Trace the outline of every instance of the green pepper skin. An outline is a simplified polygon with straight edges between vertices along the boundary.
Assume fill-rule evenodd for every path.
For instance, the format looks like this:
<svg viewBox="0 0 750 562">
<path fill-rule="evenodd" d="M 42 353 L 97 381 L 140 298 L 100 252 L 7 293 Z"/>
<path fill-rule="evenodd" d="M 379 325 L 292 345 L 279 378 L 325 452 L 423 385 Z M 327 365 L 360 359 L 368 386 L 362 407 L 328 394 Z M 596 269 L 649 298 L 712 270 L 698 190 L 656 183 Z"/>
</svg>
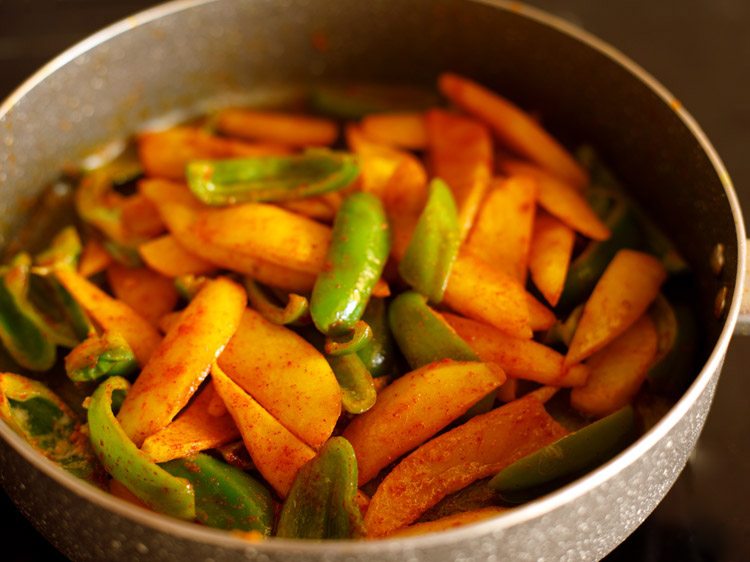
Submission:
<svg viewBox="0 0 750 562">
<path fill-rule="evenodd" d="M 112 182 L 109 173 L 102 169 L 92 171 L 84 175 L 75 193 L 75 204 L 78 215 L 83 221 L 94 226 L 108 238 L 122 243 L 124 238 L 121 220 L 122 216 L 122 210 L 111 197 L 112 192 Z"/>
<path fill-rule="evenodd" d="M 277 530 L 277 536 L 283 538 L 310 539 L 350 539 L 364 536 L 364 525 L 361 512 L 356 502 L 358 470 L 354 450 L 347 440 L 342 437 L 334 437 L 324 444 L 317 456 L 304 465 L 297 476 L 282 509 Z"/>
<path fill-rule="evenodd" d="M 39 266 L 46 267 L 76 267 L 82 251 L 82 243 L 75 227 L 69 226 L 60 231 L 53 239 L 49 247 L 43 251 L 36 255 L 34 262 Z"/>
<path fill-rule="evenodd" d="M 566 478 L 575 477 L 583 471 L 598 465 L 609 459 L 635 438 L 636 432 L 636 419 L 634 410 L 630 405 L 621 409 L 522 458 L 500 471 L 490 482 L 490 487 L 499 493 L 503 499 L 513 502 L 524 501 L 533 497 L 547 485 Z"/>
<path fill-rule="evenodd" d="M 418 293 L 411 291 L 400 294 L 391 302 L 388 312 L 390 328 L 401 351 L 412 369 L 416 369 L 430 363 L 446 358 L 458 361 L 480 361 L 478 356 L 458 334 L 427 305 L 426 298 Z"/>
<path fill-rule="evenodd" d="M 562 295 L 556 308 L 560 311 L 568 311 L 585 301 L 591 293 L 599 279 L 614 256 L 620 249 L 638 247 L 640 238 L 638 227 L 632 209 L 624 199 L 617 197 L 614 204 L 604 222 L 611 229 L 611 235 L 609 239 L 602 241 L 591 241 L 581 254 L 574 259 L 570 265 Z"/>
<path fill-rule="evenodd" d="M 276 304 L 270 295 L 265 291 L 261 285 L 249 277 L 245 277 L 244 284 L 251 305 L 256 310 L 267 320 L 272 323 L 279 325 L 287 325 L 292 324 L 301 320 L 307 315 L 309 308 L 309 301 L 303 296 L 295 294 L 289 294 L 287 302 L 283 307 Z"/>
<path fill-rule="evenodd" d="M 430 185 L 429 198 L 420 216 L 404 256 L 399 265 L 399 272 L 402 278 L 418 292 L 426 296 L 431 302 L 438 303 L 442 300 L 453 264 L 457 257 L 461 240 L 456 206 L 450 189 L 446 183 L 439 179 L 434 179 Z"/>
<path fill-rule="evenodd" d="M 0 416 L 14 431 L 20 435 L 37 451 L 72 474 L 100 486 L 103 481 L 103 472 L 95 457 L 89 442 L 76 416 L 63 401 L 42 383 L 12 373 L 1 373 L 0 378 Z"/>
<path fill-rule="evenodd" d="M 544 338 L 544 343 L 551 346 L 568 348 L 576 330 L 584 309 L 584 305 L 582 304 L 573 309 L 564 321 L 558 320 L 547 332 Z"/>
<path fill-rule="evenodd" d="M 124 485 L 135 495 L 153 510 L 185 520 L 194 520 L 196 515 L 195 494 L 191 483 L 181 478 L 175 477 L 151 461 L 147 455 L 138 449 L 121 428 L 113 413 L 112 406 L 112 394 L 116 391 L 127 391 L 130 385 L 127 380 L 120 377 L 111 377 L 102 382 L 92 396 L 88 408 L 88 420 L 91 442 L 97 456 L 109 474 Z"/>
<path fill-rule="evenodd" d="M 327 335 L 342 335 L 351 330 L 362 316 L 375 284 L 380 277 L 390 250 L 390 233 L 383 205 L 377 197 L 369 193 L 359 192 L 347 197 L 343 202 L 334 221 L 331 244 L 329 248 L 324 269 L 318 276 L 314 286 L 310 303 L 310 311 L 313 321 L 320 332 Z"/>
<path fill-rule="evenodd" d="M 256 157 L 219 160 L 202 160 L 190 162 L 187 167 L 186 176 L 191 191 L 204 203 L 217 206 L 251 202 L 271 202 L 315 196 L 347 188 L 359 175 L 359 167 L 355 156 L 348 153 L 319 149 L 310 149 L 301 155 Z"/>
<path fill-rule="evenodd" d="M 377 395 L 371 374 L 356 353 L 337 356 L 325 355 L 342 391 L 342 406 L 349 414 L 360 414 L 369 410 L 375 403 Z"/>
<path fill-rule="evenodd" d="M 347 84 L 343 85 L 329 85 L 316 87 L 311 93 L 310 98 L 311 109 L 320 114 L 344 120 L 358 120 L 367 115 L 377 113 L 399 111 L 412 111 L 423 110 L 439 105 L 440 101 L 434 92 L 424 89 L 399 85 L 367 84 Z"/>
<path fill-rule="evenodd" d="M 196 520 L 210 527 L 228 530 L 255 531 L 269 537 L 273 526 L 275 507 L 271 494 L 263 485 L 244 472 L 206 454 L 199 454 L 186 458 L 173 460 L 159 465 L 172 475 L 189 481 L 195 491 Z"/>
<path fill-rule="evenodd" d="M 396 353 L 394 340 L 389 327 L 387 307 L 385 299 L 377 298 L 371 298 L 363 315 L 363 320 L 370 326 L 373 335 L 371 340 L 361 349 L 357 353 L 362 362 L 373 377 L 387 376 L 393 373 L 396 367 Z"/>
<path fill-rule="evenodd" d="M 138 370 L 138 364 L 134 354 L 127 342 L 120 334 L 112 333 L 106 333 L 100 336 L 93 335 L 74 348 L 65 358 L 65 367 L 68 377 L 75 382 L 88 382 L 111 376 L 129 376 Z"/>
<path fill-rule="evenodd" d="M 693 311 L 689 306 L 683 303 L 672 304 L 663 295 L 659 295 L 651 307 L 649 313 L 656 327 L 659 339 L 656 363 L 649 369 L 648 376 L 649 384 L 655 391 L 666 394 L 679 393 L 689 381 L 689 376 L 692 372 L 698 335 L 697 324 Z"/>
</svg>

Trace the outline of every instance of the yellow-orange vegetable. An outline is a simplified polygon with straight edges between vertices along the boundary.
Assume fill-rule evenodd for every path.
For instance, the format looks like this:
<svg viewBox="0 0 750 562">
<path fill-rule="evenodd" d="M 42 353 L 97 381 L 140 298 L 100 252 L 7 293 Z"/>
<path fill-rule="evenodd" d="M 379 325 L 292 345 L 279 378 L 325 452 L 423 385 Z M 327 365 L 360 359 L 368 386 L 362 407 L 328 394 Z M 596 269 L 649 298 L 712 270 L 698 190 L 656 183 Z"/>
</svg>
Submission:
<svg viewBox="0 0 750 562">
<path fill-rule="evenodd" d="M 207 449 L 219 447 L 238 438 L 240 434 L 234 421 L 226 410 L 218 415 L 215 411 L 214 400 L 220 400 L 211 382 L 209 382 L 197 396 L 179 416 L 163 429 L 145 439 L 141 449 L 150 456 L 153 461 L 159 463 L 178 458 L 183 458 Z"/>
<path fill-rule="evenodd" d="M 586 303 L 566 357 L 566 364 L 578 363 L 604 347 L 634 324 L 655 299 L 667 275 L 663 265 L 657 258 L 641 252 L 624 249 L 617 253 L 597 283 L 592 294 Z"/>
<path fill-rule="evenodd" d="M 187 403 L 207 374 L 211 364 L 223 349 L 237 328 L 246 305 L 246 294 L 242 287 L 224 277 L 207 282 L 181 315 L 179 321 L 168 333 L 143 369 L 130 390 L 118 414 L 118 419 L 123 429 L 135 444 L 140 445 L 144 439 L 167 426 L 175 416 Z"/>
<path fill-rule="evenodd" d="M 219 113 L 217 120 L 217 127 L 223 133 L 245 139 L 298 147 L 331 145 L 338 136 L 338 128 L 335 122 L 323 118 L 278 112 L 243 109 L 226 109 Z"/>
<path fill-rule="evenodd" d="M 557 320 L 557 319 L 553 311 L 548 308 L 538 300 L 534 296 L 527 292 L 526 295 L 526 303 L 528 307 L 529 315 L 529 325 L 534 332 L 539 331 L 546 330 L 553 326 Z"/>
<path fill-rule="evenodd" d="M 419 516 L 446 496 L 461 489 L 475 481 L 492 475 L 522 457 L 566 435 L 566 430 L 547 414 L 541 402 L 531 397 L 520 399 L 484 414 L 474 417 L 464 424 L 427 442 L 400 462 L 386 477 L 372 497 L 365 519 L 368 536 L 382 537 L 415 521 Z"/>
<path fill-rule="evenodd" d="M 439 88 L 444 95 L 459 107 L 489 124 L 496 135 L 509 148 L 542 166 L 563 179 L 579 187 L 588 184 L 587 173 L 558 141 L 548 133 L 530 116 L 510 101 L 474 82 L 455 74 L 445 73 L 439 77 Z"/>
<path fill-rule="evenodd" d="M 361 125 L 363 133 L 375 142 L 399 148 L 418 150 L 426 149 L 427 143 L 427 136 L 424 115 L 416 112 L 404 112 L 400 113 L 381 113 L 369 115 L 364 117 Z"/>
<path fill-rule="evenodd" d="M 212 368 L 212 378 L 216 389 L 241 432 L 246 447 L 256 467 L 267 481 L 282 498 L 286 497 L 299 470 L 303 465 L 315 456 L 315 451 L 296 437 L 226 375 L 215 362 Z"/>
<path fill-rule="evenodd" d="M 541 293 L 552 306 L 556 306 L 561 296 L 570 263 L 575 237 L 572 229 L 551 215 L 539 213 L 535 220 L 529 259 L 529 268 L 532 280 Z"/>
<path fill-rule="evenodd" d="M 386 185 L 395 171 L 404 160 L 409 160 L 419 163 L 417 159 L 405 152 L 376 142 L 365 136 L 360 127 L 351 123 L 346 129 L 347 145 L 358 157 L 360 172 L 359 180 L 362 191 L 373 193 L 381 197 Z"/>
<path fill-rule="evenodd" d="M 465 412 L 473 405 L 503 383 L 505 376 L 500 369 L 482 363 L 460 362 L 445 360 L 426 365 L 399 378 L 381 391 L 374 406 L 367 412 L 354 418 L 342 435 L 351 443 L 357 457 L 359 486 L 366 483 L 397 458 L 421 444 Z"/>
<path fill-rule="evenodd" d="M 588 369 L 585 365 L 575 365 L 569 368 L 564 366 L 564 357 L 556 351 L 536 341 L 510 336 L 491 326 L 444 312 L 443 317 L 470 346 L 483 361 L 495 363 L 502 367 L 509 377 L 525 379 L 556 387 L 581 386 L 587 381 Z"/>
<path fill-rule="evenodd" d="M 526 281 L 530 247 L 536 207 L 536 184 L 531 178 L 519 176 L 506 179 L 494 180 L 478 214 L 473 228 L 466 241 L 466 249 L 482 259 L 515 278 L 524 285 Z"/>
<path fill-rule="evenodd" d="M 87 278 L 104 271 L 113 260 L 111 256 L 97 239 L 89 239 L 84 246 L 81 255 L 78 266 L 78 273 L 83 277 Z"/>
<path fill-rule="evenodd" d="M 432 167 L 432 175 L 445 181 L 451 189 L 456 203 L 462 240 L 468 235 L 489 185 L 493 167 L 493 155 L 492 144 L 489 132 L 484 125 L 470 118 L 442 110 L 434 109 L 426 113 L 426 123 L 429 151 Z"/>
<path fill-rule="evenodd" d="M 291 330 L 268 322 L 256 311 L 247 308 L 244 313 L 238 329 L 217 361 L 222 370 L 237 384 L 252 396 L 265 409 L 297 437 L 317 450 L 330 436 L 341 412 L 341 392 L 334 374 L 325 358 L 311 345 Z"/>
<path fill-rule="evenodd" d="M 590 377 L 585 385 L 571 391 L 571 406 L 588 416 L 603 417 L 614 412 L 631 402 L 637 393 L 655 359 L 658 345 L 658 336 L 653 323 L 648 315 L 644 315 L 624 333 L 592 356 L 587 363 L 590 369 Z"/>
<path fill-rule="evenodd" d="M 502 507 L 488 507 L 469 511 L 458 513 L 434 520 L 421 523 L 417 523 L 401 529 L 387 536 L 396 537 L 414 536 L 454 529 L 466 525 L 476 522 L 485 520 L 505 512 L 509 509 Z"/>
<path fill-rule="evenodd" d="M 144 243 L 138 247 L 139 254 L 145 263 L 152 269 L 168 277 L 176 277 L 184 275 L 202 275 L 216 272 L 217 266 L 191 253 L 178 243 L 174 235 L 168 234 Z"/>
<path fill-rule="evenodd" d="M 116 262 L 107 267 L 107 277 L 109 285 L 116 298 L 132 307 L 136 312 L 157 328 L 161 317 L 172 310 L 177 303 L 179 296 L 172 280 L 150 269 L 142 267 L 130 268 Z"/>
<path fill-rule="evenodd" d="M 131 240 L 135 240 L 154 237 L 163 233 L 167 229 L 164 224 L 155 205 L 148 199 L 140 193 L 138 193 L 124 199 L 121 205 L 121 221 L 123 233 L 126 239 Z"/>
<path fill-rule="evenodd" d="M 92 318 L 107 332 L 118 333 L 127 341 L 140 365 L 145 365 L 161 342 L 161 336 L 155 327 L 126 304 L 112 297 L 72 270 L 61 268 L 55 272 L 57 278 L 78 303 L 82 306 L 88 315 Z"/>
</svg>

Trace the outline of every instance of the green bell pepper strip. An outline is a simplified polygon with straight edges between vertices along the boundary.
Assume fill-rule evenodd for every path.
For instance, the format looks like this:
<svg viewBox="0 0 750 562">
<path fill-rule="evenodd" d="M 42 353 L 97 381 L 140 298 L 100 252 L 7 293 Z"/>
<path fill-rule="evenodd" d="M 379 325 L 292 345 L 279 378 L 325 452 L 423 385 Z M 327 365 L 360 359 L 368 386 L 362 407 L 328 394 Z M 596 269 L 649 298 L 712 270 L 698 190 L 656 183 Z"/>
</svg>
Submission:
<svg viewBox="0 0 750 562">
<path fill-rule="evenodd" d="M 388 314 L 390 327 L 399 348 L 413 370 L 430 363 L 444 359 L 451 359 L 457 361 L 482 361 L 463 339 L 441 318 L 432 311 L 423 295 L 410 291 L 397 296 L 390 304 Z M 493 391 L 469 409 L 462 419 L 463 422 L 474 416 L 491 410 L 497 394 Z"/>
<path fill-rule="evenodd" d="M 73 349 L 65 358 L 65 369 L 68 376 L 73 382 L 88 382 L 111 376 L 129 376 L 138 370 L 138 364 L 134 354 L 127 342 L 119 333 L 106 333 L 101 336 L 94 334 Z"/>
<path fill-rule="evenodd" d="M 355 323 L 351 331 L 341 336 L 335 335 L 329 336 L 326 340 L 324 348 L 326 354 L 333 356 L 340 356 L 358 352 L 362 349 L 372 340 L 373 334 L 372 330 L 366 322 L 360 320 Z"/>
<path fill-rule="evenodd" d="M 362 316 L 375 284 L 381 275 L 390 250 L 390 233 L 384 209 L 380 199 L 369 193 L 357 192 L 344 199 L 334 221 L 331 243 L 327 254 L 325 267 L 316 279 L 310 302 L 310 311 L 313 321 L 320 332 L 326 335 L 342 335 L 351 330 Z"/>
<path fill-rule="evenodd" d="M 355 454 L 351 444 L 342 437 L 333 437 L 324 444 L 317 455 L 302 467 L 299 471 L 281 511 L 276 536 L 283 538 L 310 539 L 350 539 L 364 536 L 364 524 L 362 515 L 356 501 L 358 472 Z"/>
<path fill-rule="evenodd" d="M 111 176 L 104 170 L 94 170 L 83 176 L 75 192 L 75 207 L 80 218 L 85 222 L 94 226 L 109 239 L 122 243 L 124 239 L 122 224 L 122 211 L 113 194 Z"/>
<path fill-rule="evenodd" d="M 311 93 L 309 102 L 312 110 L 320 114 L 344 120 L 358 120 L 369 114 L 396 111 L 423 110 L 439 105 L 440 101 L 436 94 L 430 90 L 400 85 L 366 84 L 348 84 L 344 85 L 327 85 L 314 88 Z"/>
<path fill-rule="evenodd" d="M 95 457 L 87 437 L 83 432 L 77 416 L 62 400 L 42 383 L 12 373 L 1 373 L 0 378 L 0 416 L 14 431 L 20 435 L 37 451 L 72 474 L 100 486 L 104 483 L 103 472 Z"/>
<path fill-rule="evenodd" d="M 498 502 L 497 495 L 494 490 L 489 487 L 489 478 L 485 478 L 477 481 L 462 489 L 446 497 L 437 504 L 424 513 L 418 521 L 423 522 L 432 521 L 453 515 L 470 511 L 496 506 Z"/>
<path fill-rule="evenodd" d="M 363 315 L 363 319 L 370 327 L 372 331 L 372 339 L 356 353 L 373 377 L 388 376 L 396 370 L 396 355 L 395 344 L 388 323 L 388 313 L 385 299 L 377 298 L 371 298 Z"/>
<path fill-rule="evenodd" d="M 671 394 L 680 392 L 685 384 L 689 382 L 697 345 L 697 323 L 691 307 L 684 303 L 671 303 L 663 295 L 659 295 L 650 308 L 649 313 L 655 325 L 659 339 L 657 351 L 657 360 L 648 372 L 648 380 L 651 388 L 660 393 Z"/>
<path fill-rule="evenodd" d="M 241 470 L 205 454 L 198 454 L 191 457 L 173 460 L 159 465 L 173 476 L 189 481 L 192 485 L 195 492 L 195 508 L 197 521 L 210 527 L 228 530 L 255 531 L 270 537 L 274 521 L 275 505 L 269 490 L 252 477 Z"/>
<path fill-rule="evenodd" d="M 369 410 L 375 403 L 377 395 L 371 374 L 356 353 L 339 356 L 325 356 L 338 382 L 342 392 L 342 406 L 349 414 L 360 414 Z"/>
<path fill-rule="evenodd" d="M 567 350 L 574 335 L 583 312 L 584 305 L 582 304 L 572 310 L 568 316 L 564 321 L 558 320 L 546 333 L 544 339 L 544 343 L 548 345 L 557 347 L 562 346 Z"/>
<path fill-rule="evenodd" d="M 123 377 L 110 377 L 100 384 L 92 396 L 88 408 L 88 420 L 91 442 L 97 456 L 108 473 L 152 509 L 184 520 L 194 520 L 196 516 L 195 495 L 192 484 L 187 480 L 175 477 L 151 461 L 147 455 L 138 449 L 121 428 L 112 411 L 112 393 L 119 390 L 127 391 L 130 385 Z"/>
<path fill-rule="evenodd" d="M 192 192 L 204 203 L 217 206 L 251 202 L 271 202 L 315 196 L 347 188 L 360 173 L 356 157 L 349 153 L 332 151 L 324 149 L 310 149 L 302 154 L 286 156 L 267 156 L 220 160 L 201 160 L 189 162 L 186 172 L 187 182 Z"/>
<path fill-rule="evenodd" d="M 389 307 L 388 314 L 390 327 L 399 348 L 413 370 L 442 359 L 451 359 L 457 361 L 480 361 L 479 357 L 463 339 L 441 318 L 427 305 L 426 298 L 418 293 L 411 291 L 401 294 L 392 301 Z"/>
<path fill-rule="evenodd" d="M 309 301 L 303 296 L 295 294 L 289 294 L 286 305 L 280 307 L 261 285 L 249 277 L 244 277 L 244 284 L 251 306 L 256 310 L 267 320 L 272 323 L 279 325 L 288 325 L 299 321 L 307 315 L 309 308 Z"/>
<path fill-rule="evenodd" d="M 80 256 L 82 252 L 82 244 L 77 231 L 74 226 L 68 226 L 60 231 L 53 239 L 49 247 L 35 256 L 34 261 L 36 265 L 44 267 L 77 267 Z"/>
<path fill-rule="evenodd" d="M 136 247 L 121 243 L 111 239 L 104 239 L 102 244 L 109 255 L 117 262 L 127 267 L 142 267 L 144 264 Z"/>
<path fill-rule="evenodd" d="M 621 197 L 613 193 L 614 203 L 604 221 L 611 231 L 611 236 L 605 241 L 591 241 L 583 251 L 571 262 L 557 310 L 562 311 L 570 310 L 587 299 L 601 276 L 616 253 L 622 248 L 635 248 L 639 245 L 640 237 L 637 224 L 631 206 Z"/>
<path fill-rule="evenodd" d="M 490 482 L 490 487 L 500 494 L 502 498 L 513 503 L 524 501 L 536 496 L 548 486 L 565 479 L 575 477 L 583 471 L 598 465 L 608 460 L 636 437 L 636 418 L 633 406 L 627 406 L 614 413 L 558 440 L 522 458 L 500 471 Z"/>
<path fill-rule="evenodd" d="M 418 292 L 425 295 L 431 302 L 438 303 L 442 300 L 452 267 L 457 257 L 461 240 L 456 205 L 448 185 L 440 179 L 434 179 L 430 185 L 428 200 L 420 216 L 409 244 L 403 258 L 399 264 L 399 272 L 402 278 Z"/>
</svg>

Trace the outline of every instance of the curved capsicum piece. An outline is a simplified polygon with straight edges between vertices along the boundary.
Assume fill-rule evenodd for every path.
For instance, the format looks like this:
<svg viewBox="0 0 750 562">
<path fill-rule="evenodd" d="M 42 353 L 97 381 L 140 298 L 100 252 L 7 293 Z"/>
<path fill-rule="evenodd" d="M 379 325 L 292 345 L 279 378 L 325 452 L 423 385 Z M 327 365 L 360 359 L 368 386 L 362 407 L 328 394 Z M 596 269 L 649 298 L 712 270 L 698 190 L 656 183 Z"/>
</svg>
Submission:
<svg viewBox="0 0 750 562">
<path fill-rule="evenodd" d="M 297 476 L 282 509 L 276 535 L 283 538 L 312 539 L 349 539 L 364 536 L 364 524 L 360 509 L 356 501 L 357 491 L 357 462 L 354 451 L 348 441 L 342 437 L 334 437 L 323 446 L 316 457 L 303 466 Z"/>
<path fill-rule="evenodd" d="M 327 335 L 342 335 L 350 331 L 362 316 L 375 284 L 380 277 L 390 250 L 390 234 L 387 220 L 381 201 L 370 193 L 357 192 L 347 197 L 342 204 L 336 216 L 325 266 L 315 282 L 310 303 L 310 312 L 317 329 Z"/>
<path fill-rule="evenodd" d="M 24 438 L 33 448 L 52 461 L 73 474 L 97 485 L 101 485 L 103 474 L 85 435 L 81 430 L 81 425 L 73 411 L 55 394 L 42 383 L 11 373 L 0 373 L 0 416 L 13 430 Z"/>
<path fill-rule="evenodd" d="M 624 198 L 610 191 L 609 195 L 613 199 L 604 222 L 611 232 L 611 236 L 606 240 L 589 242 L 588 246 L 571 262 L 563 291 L 556 309 L 565 311 L 571 309 L 585 300 L 590 294 L 609 263 L 617 252 L 624 248 L 636 248 L 641 238 L 632 208 Z"/>
<path fill-rule="evenodd" d="M 344 410 L 352 414 L 361 414 L 370 409 L 375 403 L 377 395 L 371 374 L 356 353 L 337 356 L 326 355 L 327 360 L 338 382 L 342 392 L 342 405 Z"/>
<path fill-rule="evenodd" d="M 426 296 L 432 302 L 439 303 L 443 297 L 453 265 L 457 257 L 461 240 L 457 209 L 450 189 L 446 183 L 439 179 L 434 179 L 430 184 L 428 200 L 420 216 L 404 256 L 399 265 L 399 272 L 402 278 L 418 292 Z"/>
<path fill-rule="evenodd" d="M 241 470 L 205 454 L 199 454 L 189 457 L 170 461 L 159 465 L 173 476 L 189 481 L 192 485 L 195 492 L 196 521 L 211 527 L 229 530 L 254 531 L 266 536 L 271 534 L 274 517 L 274 503 L 270 491 L 252 477 Z"/>
<path fill-rule="evenodd" d="M 547 486 L 566 478 L 574 477 L 586 470 L 605 462 L 629 443 L 636 436 L 636 422 L 635 413 L 631 405 L 621 409 L 522 458 L 500 471 L 490 482 L 490 487 L 496 491 L 506 500 L 514 503 L 528 500 L 545 491 Z"/>
<path fill-rule="evenodd" d="M 311 149 L 302 154 L 285 156 L 267 156 L 221 160 L 196 160 L 187 165 L 187 182 L 192 192 L 203 202 L 210 205 L 229 205 L 237 203 L 280 201 L 314 196 L 346 188 L 355 180 L 359 172 L 356 157 L 348 153 L 319 149 Z"/>
<path fill-rule="evenodd" d="M 100 384 L 90 399 L 88 410 L 88 420 L 91 443 L 97 456 L 109 474 L 124 485 L 151 509 L 182 519 L 189 520 L 195 519 L 196 514 L 194 489 L 191 483 L 184 479 L 175 477 L 151 461 L 147 455 L 138 449 L 121 428 L 112 411 L 113 391 L 127 391 L 131 385 L 122 377 L 111 377 Z"/>
<path fill-rule="evenodd" d="M 108 332 L 102 335 L 92 335 L 74 348 L 65 358 L 65 369 L 69 378 L 76 382 L 88 382 L 111 376 L 128 376 L 134 373 L 138 368 L 138 362 L 131 348 L 123 337 L 116 333 Z"/>
<path fill-rule="evenodd" d="M 292 293 L 289 294 L 285 305 L 281 306 L 274 301 L 274 300 L 262 286 L 254 280 L 245 276 L 244 283 L 250 304 L 256 310 L 267 320 L 273 324 L 282 325 L 292 324 L 301 320 L 307 315 L 309 308 L 309 303 L 307 297 Z"/>
<path fill-rule="evenodd" d="M 371 298 L 364 312 L 363 319 L 370 327 L 372 331 L 372 337 L 368 343 L 356 353 L 373 377 L 379 377 L 391 374 L 395 370 L 396 354 L 394 340 L 388 322 L 388 308 L 384 299 L 376 298 Z"/>
<path fill-rule="evenodd" d="M 76 210 L 81 219 L 97 228 L 109 239 L 122 243 L 126 240 L 122 222 L 122 205 L 124 197 L 113 190 L 112 177 L 104 170 L 94 170 L 83 176 L 75 192 L 75 204 Z"/>
<path fill-rule="evenodd" d="M 83 247 L 77 231 L 74 226 L 68 226 L 60 231 L 52 240 L 48 248 L 36 255 L 34 261 L 37 266 L 46 267 L 77 267 L 79 259 L 83 251 Z"/>
</svg>

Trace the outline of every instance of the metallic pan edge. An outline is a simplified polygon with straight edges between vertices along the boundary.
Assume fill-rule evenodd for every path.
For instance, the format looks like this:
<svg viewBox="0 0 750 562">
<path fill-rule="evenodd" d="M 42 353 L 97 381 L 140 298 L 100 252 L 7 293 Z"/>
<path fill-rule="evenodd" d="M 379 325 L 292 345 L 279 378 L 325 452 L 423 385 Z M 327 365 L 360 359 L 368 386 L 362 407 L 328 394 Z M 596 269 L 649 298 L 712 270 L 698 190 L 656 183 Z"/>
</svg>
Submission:
<svg viewBox="0 0 750 562">
<path fill-rule="evenodd" d="M 677 114 L 696 137 L 710 159 L 724 186 L 736 225 L 738 250 L 738 274 L 727 319 L 719 339 L 705 366 L 691 387 L 667 416 L 643 438 L 608 464 L 577 482 L 547 497 L 494 520 L 434 536 L 366 543 L 308 544 L 303 547 L 298 543 L 278 539 L 259 547 L 264 551 L 301 551 L 344 555 L 349 554 L 381 553 L 391 550 L 402 552 L 428 545 L 434 547 L 478 538 L 491 532 L 506 529 L 541 516 L 582 495 L 620 473 L 666 436 L 691 408 L 700 395 L 706 390 L 723 360 L 739 310 L 739 296 L 742 292 L 745 251 L 744 227 L 736 196 L 723 165 L 703 133 L 688 113 L 682 109 L 675 109 Z M 196 527 L 136 508 L 86 485 L 39 456 L 4 424 L 0 424 L 0 434 L 28 461 L 47 475 L 82 497 L 121 515 L 171 534 L 194 540 L 206 541 L 236 549 L 247 548 L 247 543 L 222 532 Z M 49 63 L 28 80 L 0 106 L 0 117 L 9 111 L 14 104 L 47 76 L 77 57 L 110 38 L 146 22 L 216 0 L 183 0 L 149 10 L 107 28 L 73 47 Z M 500 0 L 481 2 L 527 16 L 573 37 L 608 56 L 630 71 L 668 104 L 674 97 L 649 75 L 615 49 L 571 25 L 543 12 Z"/>
</svg>

